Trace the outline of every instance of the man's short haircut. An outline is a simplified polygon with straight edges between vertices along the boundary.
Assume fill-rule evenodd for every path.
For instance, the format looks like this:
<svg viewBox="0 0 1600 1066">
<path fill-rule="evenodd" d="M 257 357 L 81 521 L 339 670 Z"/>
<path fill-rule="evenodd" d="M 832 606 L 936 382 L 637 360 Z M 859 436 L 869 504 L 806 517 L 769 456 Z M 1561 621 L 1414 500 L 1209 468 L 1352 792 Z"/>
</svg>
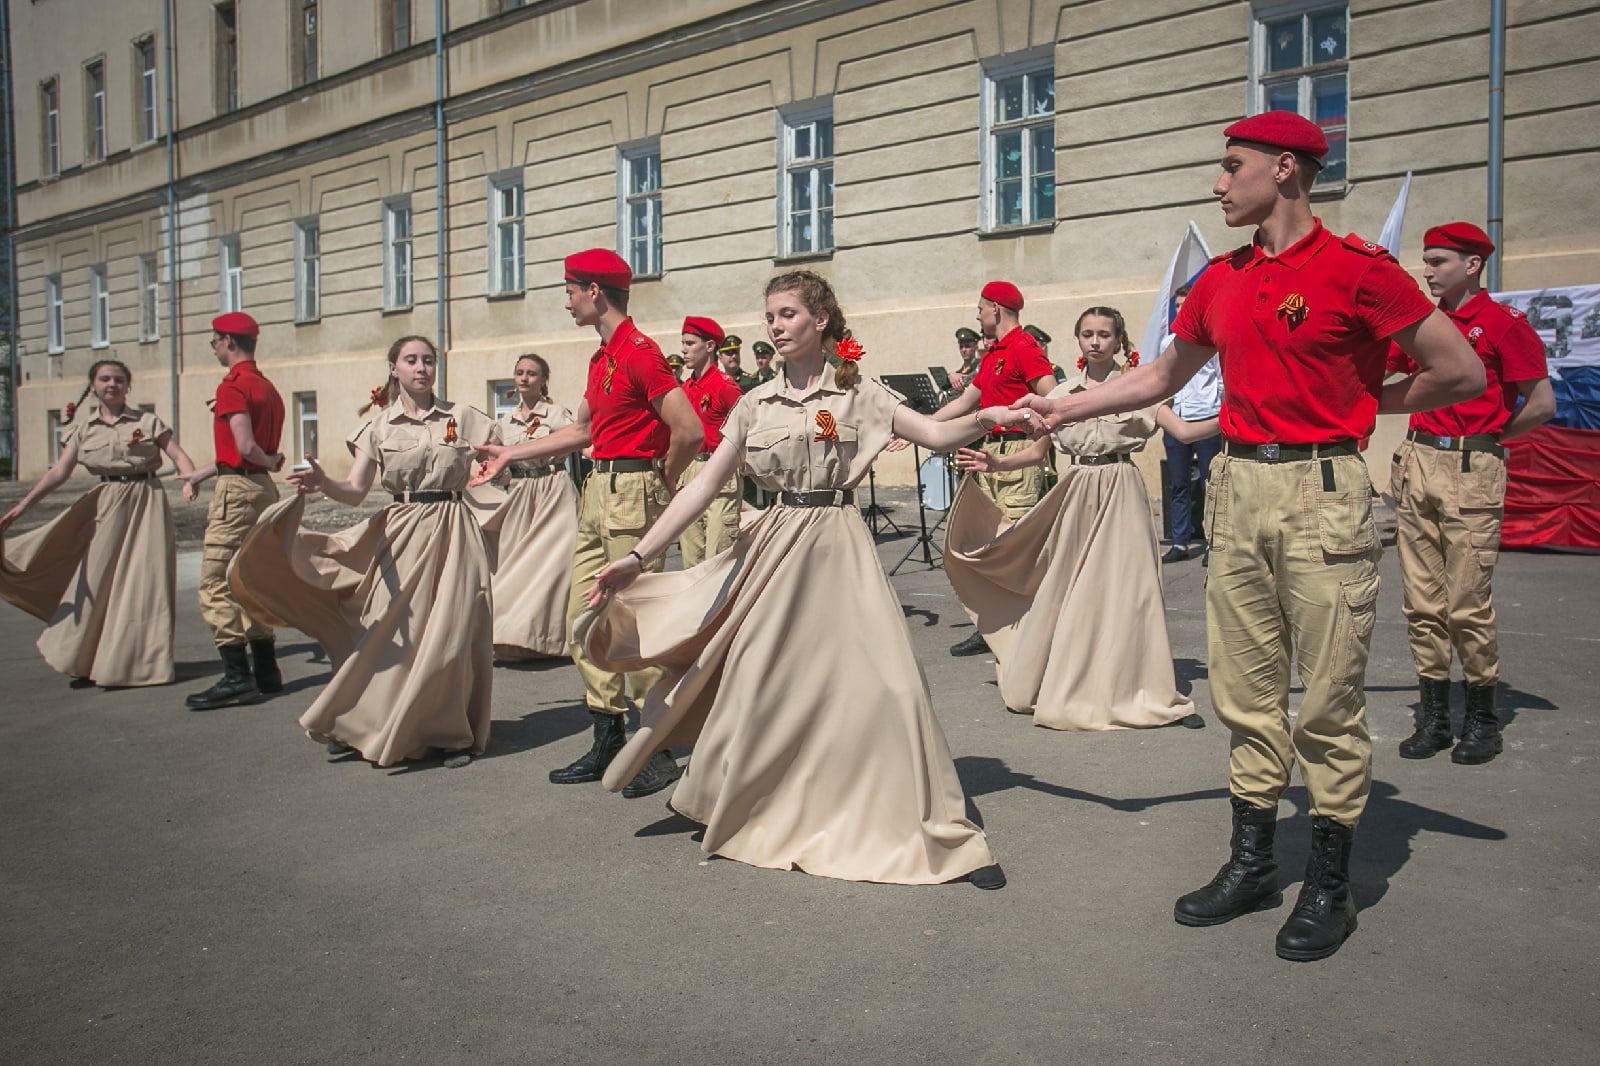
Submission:
<svg viewBox="0 0 1600 1066">
<path fill-rule="evenodd" d="M 245 334 L 231 334 L 221 334 L 228 338 L 238 350 L 247 355 L 254 356 L 258 338 Z"/>
<path fill-rule="evenodd" d="M 610 288 L 605 286 L 599 286 L 600 292 L 610 306 L 623 313 L 627 314 L 630 292 L 627 290 Z"/>
</svg>

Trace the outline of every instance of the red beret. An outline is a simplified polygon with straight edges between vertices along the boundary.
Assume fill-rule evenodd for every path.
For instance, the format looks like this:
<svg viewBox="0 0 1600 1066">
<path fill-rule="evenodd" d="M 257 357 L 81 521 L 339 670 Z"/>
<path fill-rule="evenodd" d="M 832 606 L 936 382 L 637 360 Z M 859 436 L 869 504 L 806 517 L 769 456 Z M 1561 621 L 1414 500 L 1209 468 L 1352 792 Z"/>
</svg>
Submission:
<svg viewBox="0 0 1600 1066">
<path fill-rule="evenodd" d="M 632 273 L 628 264 L 620 255 L 609 249 L 595 248 L 568 255 L 564 261 L 565 281 L 587 286 L 591 282 L 606 288 L 628 291 L 631 287 Z"/>
<path fill-rule="evenodd" d="M 684 320 L 681 332 L 695 334 L 714 342 L 720 342 L 724 339 L 725 334 L 721 327 L 711 318 L 700 316 L 687 316 Z"/>
<path fill-rule="evenodd" d="M 259 337 L 259 324 L 249 315 L 242 312 L 229 312 L 216 317 L 212 321 L 211 325 L 214 332 L 233 335 L 241 335 L 255 337 Z"/>
<path fill-rule="evenodd" d="M 1317 124 L 1292 111 L 1275 110 L 1261 113 L 1238 121 L 1225 128 L 1224 135 L 1229 141 L 1248 141 L 1290 151 L 1312 158 L 1320 164 L 1329 149 L 1325 134 Z"/>
<path fill-rule="evenodd" d="M 1012 283 L 1000 280 L 995 280 L 986 284 L 981 291 L 981 297 L 1016 312 L 1020 312 L 1024 305 L 1024 299 L 1019 289 Z"/>
<path fill-rule="evenodd" d="M 1486 233 L 1475 225 L 1465 222 L 1453 222 L 1430 228 L 1424 234 L 1424 248 L 1440 247 L 1487 259 L 1497 248 Z"/>
</svg>

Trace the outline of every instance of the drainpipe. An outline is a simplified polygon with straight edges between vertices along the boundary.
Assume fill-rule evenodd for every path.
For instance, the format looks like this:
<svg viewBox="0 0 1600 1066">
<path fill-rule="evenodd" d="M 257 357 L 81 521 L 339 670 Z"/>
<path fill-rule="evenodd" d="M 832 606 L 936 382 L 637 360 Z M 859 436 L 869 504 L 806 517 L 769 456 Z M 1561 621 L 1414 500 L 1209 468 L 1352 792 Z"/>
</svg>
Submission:
<svg viewBox="0 0 1600 1066">
<path fill-rule="evenodd" d="M 1485 284 L 1489 291 L 1496 292 L 1501 290 L 1501 264 L 1505 257 L 1503 231 L 1505 51 L 1506 37 L 1506 0 L 1491 0 L 1488 148 L 1487 231 L 1498 252 L 1489 259 L 1485 272 Z"/>
<path fill-rule="evenodd" d="M 4 251 L 8 281 L 6 297 L 8 302 L 7 341 L 9 346 L 8 379 L 10 414 L 10 475 L 13 480 L 19 479 L 20 445 L 18 395 L 20 380 L 20 361 L 17 324 L 18 298 L 14 231 L 16 226 L 14 113 L 12 86 L 13 75 L 10 39 L 9 0 L 0 0 L 0 66 L 4 70 L 0 81 L 0 108 L 3 112 L 3 141 L 0 145 L 0 154 L 4 154 L 5 246 Z"/>
<path fill-rule="evenodd" d="M 166 237 L 167 251 L 166 255 L 170 384 L 170 422 L 175 438 L 181 439 L 181 414 L 180 391 L 181 362 L 178 251 L 175 126 L 176 122 L 175 93 L 175 43 L 173 39 L 173 0 L 163 0 L 163 55 L 165 94 L 166 205 L 167 211 Z"/>
<path fill-rule="evenodd" d="M 438 396 L 447 396 L 447 367 L 450 344 L 448 308 L 449 290 L 448 259 L 448 195 L 445 116 L 445 0 L 435 0 L 435 166 L 436 188 L 436 299 L 438 359 L 436 387 Z"/>
</svg>

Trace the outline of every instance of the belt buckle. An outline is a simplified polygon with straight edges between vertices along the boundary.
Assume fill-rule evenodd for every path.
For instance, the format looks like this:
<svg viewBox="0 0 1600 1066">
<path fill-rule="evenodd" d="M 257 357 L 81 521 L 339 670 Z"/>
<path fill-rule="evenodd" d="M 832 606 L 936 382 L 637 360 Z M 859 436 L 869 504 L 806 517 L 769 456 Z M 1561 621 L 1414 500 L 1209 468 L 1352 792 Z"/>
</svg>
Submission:
<svg viewBox="0 0 1600 1066">
<path fill-rule="evenodd" d="M 1452 448 L 1455 442 L 1456 438 L 1445 436 L 1436 437 L 1437 445 L 1440 449 L 1448 449 Z"/>
<path fill-rule="evenodd" d="M 1259 445 L 1256 447 L 1257 459 L 1263 461 L 1278 461 L 1280 457 L 1280 445 L 1275 443 Z"/>
</svg>

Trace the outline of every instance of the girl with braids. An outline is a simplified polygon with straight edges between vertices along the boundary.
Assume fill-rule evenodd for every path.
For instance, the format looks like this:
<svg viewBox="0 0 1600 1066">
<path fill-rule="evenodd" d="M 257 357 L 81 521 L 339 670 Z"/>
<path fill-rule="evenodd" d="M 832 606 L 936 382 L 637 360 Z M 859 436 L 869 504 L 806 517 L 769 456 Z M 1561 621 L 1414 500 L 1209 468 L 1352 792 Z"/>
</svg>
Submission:
<svg viewBox="0 0 1600 1066">
<path fill-rule="evenodd" d="M 985 471 L 1041 461 L 1052 444 L 1059 454 L 1059 482 L 1033 510 L 1013 524 L 982 494 L 961 489 L 949 515 L 945 566 L 958 597 L 996 657 L 1000 693 L 1008 710 L 1033 716 L 1035 725 L 1062 730 L 1104 730 L 1181 724 L 1192 729 L 1205 726 L 1189 698 L 1177 692 L 1166 625 L 1157 546 L 1144 483 L 1131 458 L 1159 428 L 1188 441 L 1217 434 L 1217 421 L 1185 422 L 1164 403 L 1146 409 L 1067 425 L 1015 455 L 999 456 L 963 448 L 956 458 L 962 469 Z M 1049 395 L 1060 396 L 1101 386 L 1137 363 L 1121 313 L 1109 307 L 1091 307 L 1081 315 L 1074 330 L 1081 354 L 1076 367 Z"/>
<path fill-rule="evenodd" d="M 554 457 L 527 462 L 512 462 L 506 469 L 506 495 L 484 524 L 494 566 L 494 651 L 500 659 L 515 660 L 567 654 L 566 614 L 570 585 L 570 560 L 578 534 L 578 495 L 560 460 Z M 515 361 L 513 379 L 520 398 L 518 407 L 497 419 L 500 438 L 509 444 L 538 439 L 573 421 L 573 411 L 549 399 L 550 368 L 544 357 L 528 352 Z"/>
<path fill-rule="evenodd" d="M 253 616 L 302 630 L 322 644 L 335 664 L 335 674 L 299 723 L 334 756 L 353 752 L 382 767 L 442 751 L 447 768 L 465 765 L 485 748 L 489 736 L 493 629 L 490 565 L 480 524 L 462 498 L 473 466 L 473 445 L 500 440 L 496 424 L 479 410 L 435 397 L 437 351 L 428 339 L 409 335 L 394 342 L 387 354 L 389 376 L 362 411 L 372 413 L 347 443 L 354 458 L 346 480 L 334 480 L 310 457 L 310 469 L 289 475 L 300 492 L 266 510 L 245 540 L 231 569 L 232 588 Z M 349 506 L 361 503 L 376 479 L 394 501 L 365 522 L 330 535 L 300 529 L 306 495 L 318 491 Z"/>
<path fill-rule="evenodd" d="M 168 500 L 156 477 L 164 451 L 184 477 L 195 468 L 169 428 L 155 414 L 127 406 L 132 374 L 122 362 L 101 359 L 91 366 L 85 391 L 64 411 L 60 457 L 18 504 L 0 518 L 0 533 L 69 478 L 79 462 L 101 482 L 45 526 L 0 542 L 0 597 L 48 623 L 37 645 L 50 666 L 79 682 L 111 687 L 165 684 L 174 681 L 175 534 Z M 182 489 L 185 501 L 193 501 L 197 491 L 186 481 Z"/>
<path fill-rule="evenodd" d="M 722 426 L 722 442 L 630 554 L 600 571 L 574 636 L 594 659 L 610 669 L 665 668 L 641 711 L 642 726 L 604 775 L 607 788 L 620 789 L 656 750 L 694 744 L 694 755 L 670 801 L 671 808 L 704 825 L 703 851 L 750 864 L 857 881 L 926 885 L 966 878 L 986 889 L 1005 884 L 981 830 L 965 816 L 965 798 L 910 643 L 901 609 L 852 497 L 869 466 L 895 434 L 935 451 L 948 451 L 994 425 L 1026 425 L 1023 414 L 998 407 L 940 423 L 917 413 L 877 382 L 858 380 L 862 347 L 851 338 L 831 286 L 814 272 L 795 271 L 772 278 L 765 290 L 767 333 L 784 360 L 783 373 L 743 395 Z M 777 499 L 727 550 L 686 571 L 640 576 L 644 564 L 667 549 L 739 467 Z"/>
</svg>

